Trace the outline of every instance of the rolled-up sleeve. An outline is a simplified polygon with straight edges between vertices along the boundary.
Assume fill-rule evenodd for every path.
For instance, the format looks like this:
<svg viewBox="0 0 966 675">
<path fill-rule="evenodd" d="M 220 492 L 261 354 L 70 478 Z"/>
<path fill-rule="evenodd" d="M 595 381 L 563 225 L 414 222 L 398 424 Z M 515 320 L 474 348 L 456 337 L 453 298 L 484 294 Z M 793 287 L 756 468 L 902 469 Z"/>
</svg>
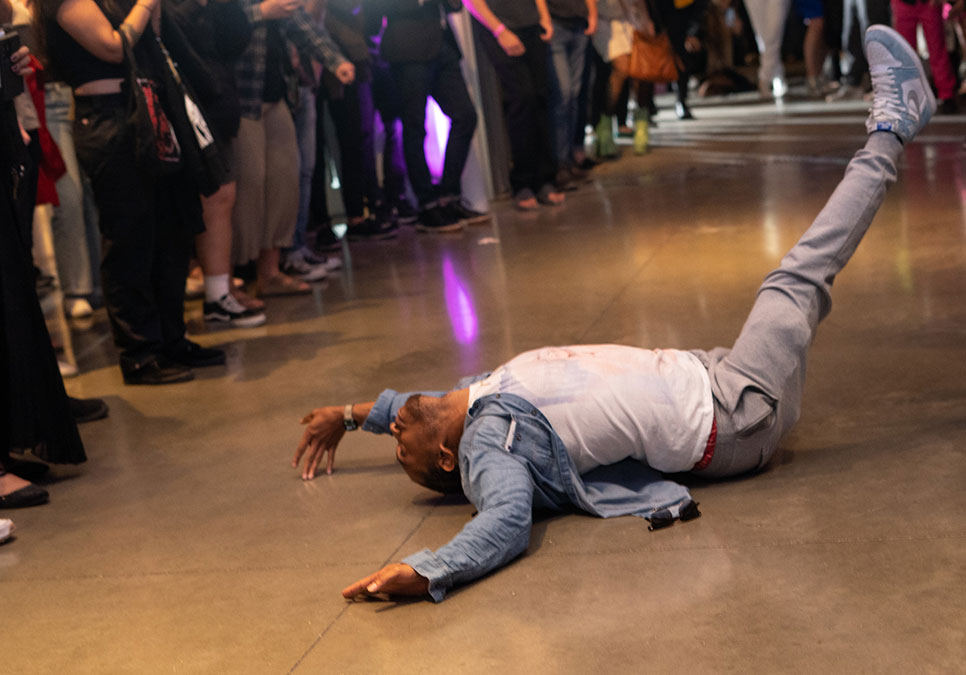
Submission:
<svg viewBox="0 0 966 675">
<path fill-rule="evenodd" d="M 461 442 L 470 444 L 461 455 L 464 490 L 480 512 L 450 542 L 434 552 L 424 550 L 402 560 L 429 580 L 429 593 L 437 603 L 442 601 L 448 588 L 477 578 L 507 563 L 525 551 L 529 542 L 532 520 L 533 483 L 526 467 L 506 450 L 511 421 L 498 417 L 484 417 L 469 427 L 465 433 L 470 434 Z"/>
</svg>

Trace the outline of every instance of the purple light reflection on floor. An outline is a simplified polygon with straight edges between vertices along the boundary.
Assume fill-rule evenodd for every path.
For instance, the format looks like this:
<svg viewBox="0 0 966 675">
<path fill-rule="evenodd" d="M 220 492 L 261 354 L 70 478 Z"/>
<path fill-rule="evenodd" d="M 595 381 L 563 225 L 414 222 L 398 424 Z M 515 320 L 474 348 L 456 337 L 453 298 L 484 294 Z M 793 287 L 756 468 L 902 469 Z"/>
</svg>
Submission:
<svg viewBox="0 0 966 675">
<path fill-rule="evenodd" d="M 433 180 L 438 182 L 442 176 L 446 145 L 451 124 L 449 119 L 441 110 L 435 100 L 430 97 L 427 101 L 425 123 L 426 134 L 424 142 L 424 151 L 428 167 Z"/>
<path fill-rule="evenodd" d="M 450 259 L 447 255 L 443 260 L 444 291 L 447 310 L 452 327 L 454 336 L 459 344 L 469 344 L 474 343 L 478 335 L 478 321 L 471 297 L 463 282 L 456 273 Z"/>
</svg>

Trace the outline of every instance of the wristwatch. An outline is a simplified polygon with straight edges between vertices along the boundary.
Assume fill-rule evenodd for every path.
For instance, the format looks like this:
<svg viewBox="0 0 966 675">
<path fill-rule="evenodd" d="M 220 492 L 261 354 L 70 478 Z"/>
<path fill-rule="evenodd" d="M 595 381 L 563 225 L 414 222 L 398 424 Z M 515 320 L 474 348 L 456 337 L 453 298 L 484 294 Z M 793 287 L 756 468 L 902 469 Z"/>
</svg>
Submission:
<svg viewBox="0 0 966 675">
<path fill-rule="evenodd" d="M 353 404 L 345 404 L 343 419 L 344 427 L 346 431 L 353 431 L 358 429 L 358 423 L 354 420 L 352 412 Z"/>
</svg>

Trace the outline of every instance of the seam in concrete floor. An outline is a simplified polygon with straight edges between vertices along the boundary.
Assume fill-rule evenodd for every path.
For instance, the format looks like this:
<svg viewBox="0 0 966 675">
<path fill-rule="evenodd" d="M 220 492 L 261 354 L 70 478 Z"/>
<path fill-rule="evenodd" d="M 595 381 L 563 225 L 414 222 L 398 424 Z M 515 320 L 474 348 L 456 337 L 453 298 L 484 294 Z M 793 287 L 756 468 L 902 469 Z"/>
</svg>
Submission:
<svg viewBox="0 0 966 675">
<path fill-rule="evenodd" d="M 287 673 L 291 674 L 296 670 L 341 618 L 354 603 L 348 600 L 345 605 L 292 666 Z M 399 544 L 379 566 L 380 569 L 394 560 L 397 554 L 415 534 L 431 514 L 439 507 L 440 503 L 445 497 L 441 496 L 434 500 L 433 504 L 429 507 L 423 516 L 410 531 Z"/>
</svg>

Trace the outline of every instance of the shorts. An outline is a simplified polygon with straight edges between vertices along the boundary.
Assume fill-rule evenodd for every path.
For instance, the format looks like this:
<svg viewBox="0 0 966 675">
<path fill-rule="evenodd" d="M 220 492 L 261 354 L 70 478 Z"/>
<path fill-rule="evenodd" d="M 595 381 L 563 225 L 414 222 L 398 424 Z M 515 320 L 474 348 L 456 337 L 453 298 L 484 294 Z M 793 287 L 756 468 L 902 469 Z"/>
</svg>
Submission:
<svg viewBox="0 0 966 675">
<path fill-rule="evenodd" d="M 799 15 L 805 20 L 820 18 L 824 17 L 823 3 L 822 0 L 794 0 L 794 6 Z"/>
</svg>

